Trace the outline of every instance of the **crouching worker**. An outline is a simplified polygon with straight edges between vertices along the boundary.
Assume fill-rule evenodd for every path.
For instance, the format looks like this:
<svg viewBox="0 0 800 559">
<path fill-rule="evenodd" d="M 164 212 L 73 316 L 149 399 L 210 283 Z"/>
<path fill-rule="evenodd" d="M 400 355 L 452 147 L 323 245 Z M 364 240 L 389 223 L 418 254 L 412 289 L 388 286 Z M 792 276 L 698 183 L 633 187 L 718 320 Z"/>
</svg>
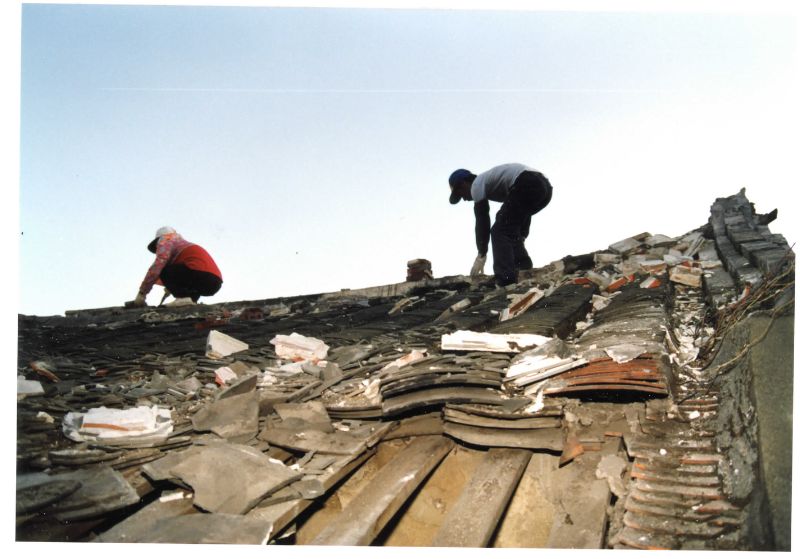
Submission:
<svg viewBox="0 0 800 559">
<path fill-rule="evenodd" d="M 141 307 L 146 306 L 145 298 L 155 284 L 163 285 L 166 291 L 165 296 L 172 294 L 176 299 L 169 305 L 175 305 L 197 303 L 200 296 L 211 296 L 218 292 L 222 284 L 222 275 L 216 264 L 208 252 L 199 245 L 187 241 L 171 227 L 162 227 L 157 230 L 155 238 L 148 245 L 147 249 L 157 255 L 141 284 L 135 300 L 127 303 L 127 307 Z"/>
<path fill-rule="evenodd" d="M 459 169 L 453 172 L 449 178 L 451 205 L 463 200 L 473 201 L 476 222 L 475 231 L 478 254 L 470 272 L 471 276 L 482 275 L 490 240 L 493 252 L 495 283 L 499 286 L 506 286 L 517 282 L 519 270 L 532 269 L 532 262 L 524 244 L 528 236 L 532 217 L 549 204 L 552 194 L 552 187 L 548 179 L 540 172 L 517 162 L 494 167 L 483 173 L 476 175 L 465 169 Z M 489 201 L 494 201 L 502 204 L 495 217 L 495 224 L 491 225 Z"/>
</svg>

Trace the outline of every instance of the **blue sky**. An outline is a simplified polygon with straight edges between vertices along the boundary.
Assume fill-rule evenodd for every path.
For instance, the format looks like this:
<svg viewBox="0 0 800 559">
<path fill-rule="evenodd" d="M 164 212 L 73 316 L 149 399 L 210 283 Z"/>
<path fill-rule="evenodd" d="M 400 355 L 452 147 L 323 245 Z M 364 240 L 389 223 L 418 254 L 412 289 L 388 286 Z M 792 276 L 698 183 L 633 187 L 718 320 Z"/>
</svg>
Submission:
<svg viewBox="0 0 800 559">
<path fill-rule="evenodd" d="M 793 192 L 798 186 L 796 129 L 797 19 L 769 3 L 727 4 L 735 8 L 680 12 L 633 12 L 612 4 L 598 11 L 524 11 L 60 4 L 21 4 L 18 206 L 19 313 L 41 315 L 62 314 L 65 310 L 119 305 L 133 298 L 153 256 L 145 248 L 158 226 L 169 225 L 211 252 L 226 281 L 209 303 L 332 291 L 404 281 L 408 259 L 428 258 L 437 277 L 468 272 L 476 253 L 470 204 L 448 205 L 447 176 L 460 166 L 478 173 L 500 163 L 519 161 L 543 171 L 555 186 L 552 204 L 534 219 L 527 246 L 537 267 L 570 254 L 590 252 L 642 231 L 677 236 L 706 223 L 713 200 L 744 188 L 760 212 L 780 208 L 772 229 L 795 242 L 798 216 Z M 160 287 L 147 300 L 158 304 Z"/>
</svg>

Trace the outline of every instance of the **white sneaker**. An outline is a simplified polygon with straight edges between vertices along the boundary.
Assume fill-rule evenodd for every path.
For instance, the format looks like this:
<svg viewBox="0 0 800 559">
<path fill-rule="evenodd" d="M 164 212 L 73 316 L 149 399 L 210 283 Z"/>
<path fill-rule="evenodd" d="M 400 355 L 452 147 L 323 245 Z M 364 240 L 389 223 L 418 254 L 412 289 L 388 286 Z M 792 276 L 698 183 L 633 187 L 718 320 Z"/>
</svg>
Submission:
<svg viewBox="0 0 800 559">
<path fill-rule="evenodd" d="M 195 304 L 193 300 L 189 297 L 181 297 L 183 298 L 178 298 L 164 305 L 170 307 L 175 307 L 191 305 Z"/>
</svg>

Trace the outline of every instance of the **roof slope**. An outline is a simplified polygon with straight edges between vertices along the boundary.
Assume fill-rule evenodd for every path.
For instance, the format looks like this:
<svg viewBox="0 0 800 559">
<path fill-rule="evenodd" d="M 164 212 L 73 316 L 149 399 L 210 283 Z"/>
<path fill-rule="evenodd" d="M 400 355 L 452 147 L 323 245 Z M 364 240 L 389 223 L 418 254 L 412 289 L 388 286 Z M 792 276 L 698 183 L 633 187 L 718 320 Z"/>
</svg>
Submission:
<svg viewBox="0 0 800 559">
<path fill-rule="evenodd" d="M 761 217 L 742 193 L 713 202 L 709 224 L 676 239 L 644 233 L 592 254 L 568 257 L 532 271 L 510 288 L 494 288 L 492 278 L 446 277 L 336 293 L 186 307 L 71 311 L 64 317 L 19 317 L 18 374 L 27 380 L 18 399 L 17 480 L 18 540 L 81 540 L 264 544 L 279 539 L 296 543 L 537 547 L 741 549 L 750 545 L 748 502 L 729 490 L 722 471 L 729 458 L 716 450 L 714 421 L 720 404 L 719 382 L 709 367 L 729 329 L 756 311 L 792 316 L 795 257 L 784 238 L 769 231 L 770 214 Z M 537 516 L 539 532 L 519 528 Z"/>
</svg>

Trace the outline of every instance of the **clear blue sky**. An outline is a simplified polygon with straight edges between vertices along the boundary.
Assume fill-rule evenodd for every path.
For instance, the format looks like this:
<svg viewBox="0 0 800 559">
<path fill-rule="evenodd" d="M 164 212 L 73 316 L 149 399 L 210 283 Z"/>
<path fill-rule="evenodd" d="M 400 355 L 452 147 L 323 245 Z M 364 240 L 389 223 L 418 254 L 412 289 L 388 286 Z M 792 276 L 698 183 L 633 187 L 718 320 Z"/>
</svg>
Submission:
<svg viewBox="0 0 800 559">
<path fill-rule="evenodd" d="M 75 309 L 120 305 L 134 297 L 153 256 L 145 249 L 158 226 L 169 225 L 211 252 L 226 279 L 221 291 L 207 303 L 332 291 L 404 281 L 408 259 L 428 258 L 437 277 L 468 272 L 476 253 L 471 204 L 448 205 L 447 176 L 460 166 L 478 173 L 500 163 L 519 161 L 543 171 L 555 186 L 552 204 L 534 219 L 527 246 L 537 267 L 567 255 L 594 251 L 642 231 L 677 236 L 705 223 L 715 197 L 731 195 L 744 186 L 759 211 L 780 210 L 771 229 L 797 241 L 797 44 L 796 13 L 751 10 L 752 1 L 723 12 L 631 12 L 604 5 L 606 11 L 522 11 L 21 4 L 18 231 L 20 314 L 49 315 Z M 155 288 L 147 302 L 157 304 L 161 288 Z"/>
</svg>

